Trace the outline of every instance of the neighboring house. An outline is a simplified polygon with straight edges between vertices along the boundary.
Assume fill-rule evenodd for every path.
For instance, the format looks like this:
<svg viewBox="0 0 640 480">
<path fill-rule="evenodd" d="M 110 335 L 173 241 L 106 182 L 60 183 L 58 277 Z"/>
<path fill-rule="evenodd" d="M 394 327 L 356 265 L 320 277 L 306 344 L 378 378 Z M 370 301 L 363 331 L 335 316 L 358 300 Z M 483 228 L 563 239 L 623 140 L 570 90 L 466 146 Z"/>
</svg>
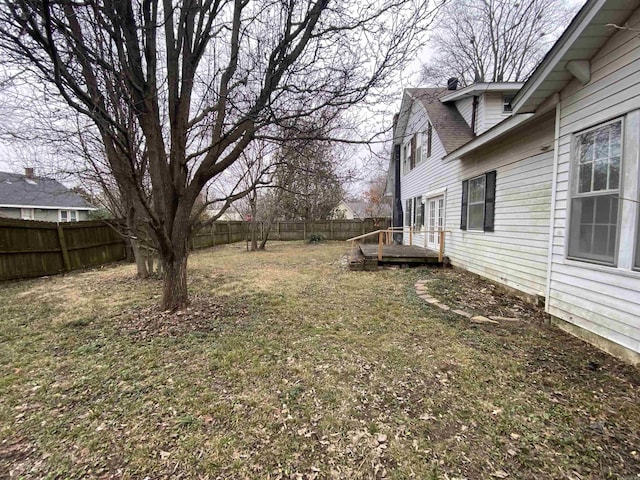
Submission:
<svg viewBox="0 0 640 480">
<path fill-rule="evenodd" d="M 366 203 L 362 202 L 346 202 L 341 200 L 337 206 L 334 209 L 332 213 L 332 218 L 337 219 L 353 220 L 354 219 L 363 219 L 367 216 L 366 213 Z"/>
<path fill-rule="evenodd" d="M 0 172 L 0 217 L 57 222 L 73 222 L 89 219 L 89 212 L 98 210 L 88 203 L 81 197 L 54 179 L 43 177 L 35 177 L 33 169 L 27 168 L 24 175 L 4 172 Z"/>
<path fill-rule="evenodd" d="M 457 91 L 452 81 L 449 90 L 407 89 L 394 128 L 394 147 L 389 182 L 394 198 L 394 225 L 423 230 L 411 240 L 436 249 L 437 237 L 431 230 L 446 229 L 446 252 L 452 263 L 543 300 L 556 325 L 632 363 L 640 363 L 640 47 L 640 0 L 589 0 L 525 84 L 477 84 Z"/>
<path fill-rule="evenodd" d="M 243 221 L 242 215 L 238 212 L 229 208 L 223 214 L 218 217 L 216 221 Z M 206 211 L 206 215 L 210 218 L 217 216 L 220 214 L 221 209 L 214 207 L 207 207 Z"/>
<path fill-rule="evenodd" d="M 391 209 L 389 205 L 382 203 L 379 205 L 372 206 L 365 202 L 350 202 L 340 201 L 340 203 L 336 206 L 332 212 L 332 219 L 343 219 L 347 220 L 358 219 L 372 218 L 391 217 Z"/>
</svg>

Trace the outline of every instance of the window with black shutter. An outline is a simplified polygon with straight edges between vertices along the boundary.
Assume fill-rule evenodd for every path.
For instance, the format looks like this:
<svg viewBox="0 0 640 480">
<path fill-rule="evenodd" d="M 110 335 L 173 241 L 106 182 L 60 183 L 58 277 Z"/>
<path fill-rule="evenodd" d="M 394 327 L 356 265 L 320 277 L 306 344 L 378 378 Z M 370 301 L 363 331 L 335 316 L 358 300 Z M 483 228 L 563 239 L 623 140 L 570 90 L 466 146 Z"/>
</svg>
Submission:
<svg viewBox="0 0 640 480">
<path fill-rule="evenodd" d="M 462 195 L 461 230 L 482 231 L 494 231 L 495 205 L 496 171 L 491 171 L 482 175 L 466 180 L 462 182 Z"/>
</svg>

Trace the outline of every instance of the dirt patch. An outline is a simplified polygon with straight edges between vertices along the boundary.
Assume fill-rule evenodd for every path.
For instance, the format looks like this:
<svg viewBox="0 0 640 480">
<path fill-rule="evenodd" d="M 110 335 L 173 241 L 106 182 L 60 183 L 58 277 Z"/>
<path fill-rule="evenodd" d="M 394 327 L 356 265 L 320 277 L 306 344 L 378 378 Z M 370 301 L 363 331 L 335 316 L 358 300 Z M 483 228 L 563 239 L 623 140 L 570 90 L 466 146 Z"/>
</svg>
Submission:
<svg viewBox="0 0 640 480">
<path fill-rule="evenodd" d="M 548 317 L 542 306 L 535 305 L 507 292 L 504 288 L 474 274 L 455 268 L 433 270 L 431 278 L 436 278 L 438 282 L 429 282 L 428 287 L 429 293 L 454 309 L 463 310 L 478 315 L 512 318 L 538 323 L 544 323 Z"/>
<path fill-rule="evenodd" d="M 197 297 L 191 298 L 190 305 L 186 310 L 174 312 L 168 311 L 163 311 L 156 305 L 145 308 L 136 308 L 128 310 L 121 315 L 118 322 L 120 329 L 137 340 L 144 340 L 156 337 L 176 337 L 196 333 L 205 334 L 218 333 L 232 325 L 240 325 L 248 314 L 247 309 L 238 303 L 231 303 L 226 299 L 221 299 L 213 297 Z"/>
</svg>

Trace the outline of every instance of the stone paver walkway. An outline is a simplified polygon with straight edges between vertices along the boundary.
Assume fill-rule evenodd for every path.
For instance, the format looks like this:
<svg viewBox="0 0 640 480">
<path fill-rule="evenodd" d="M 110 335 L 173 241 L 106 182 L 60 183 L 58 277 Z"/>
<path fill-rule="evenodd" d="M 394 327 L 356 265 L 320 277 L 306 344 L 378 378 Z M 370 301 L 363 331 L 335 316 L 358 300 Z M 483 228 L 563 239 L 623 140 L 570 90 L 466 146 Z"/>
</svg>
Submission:
<svg viewBox="0 0 640 480">
<path fill-rule="evenodd" d="M 519 318 L 489 316 L 475 315 L 472 313 L 464 310 L 456 309 L 452 309 L 452 307 L 443 303 L 436 298 L 430 295 L 427 290 L 427 284 L 433 282 L 437 281 L 437 279 L 430 279 L 426 280 L 418 280 L 415 284 L 416 294 L 427 303 L 444 311 L 451 311 L 451 312 L 469 319 L 471 322 L 481 324 L 499 324 L 502 322 L 510 322 L 519 321 Z"/>
</svg>

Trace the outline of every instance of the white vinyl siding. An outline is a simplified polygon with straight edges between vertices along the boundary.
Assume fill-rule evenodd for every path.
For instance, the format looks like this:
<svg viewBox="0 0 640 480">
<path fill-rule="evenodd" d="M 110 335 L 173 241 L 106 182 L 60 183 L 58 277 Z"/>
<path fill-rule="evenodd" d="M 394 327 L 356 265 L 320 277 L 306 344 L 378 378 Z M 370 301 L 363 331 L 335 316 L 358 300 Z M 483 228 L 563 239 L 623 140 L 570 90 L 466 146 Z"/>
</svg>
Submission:
<svg viewBox="0 0 640 480">
<path fill-rule="evenodd" d="M 634 247 L 637 238 L 639 174 L 638 167 L 640 132 L 640 43 L 634 30 L 640 28 L 640 15 L 637 10 L 625 24 L 632 30 L 617 31 L 591 61 L 591 81 L 585 86 L 574 80 L 561 94 L 560 115 L 560 129 L 554 213 L 549 292 L 547 303 L 548 312 L 552 315 L 636 352 L 640 352 L 640 272 L 632 270 L 636 262 Z M 572 140 L 583 131 L 623 118 L 623 150 L 622 167 L 626 174 L 621 176 L 620 194 L 631 201 L 620 201 L 618 251 L 615 266 L 596 265 L 568 258 L 569 220 L 572 191 Z"/>
<path fill-rule="evenodd" d="M 472 119 L 473 115 L 473 97 L 467 97 L 456 102 L 456 107 L 468 125 L 471 126 Z"/>
<path fill-rule="evenodd" d="M 504 106 L 504 95 L 500 92 L 486 92 L 479 97 L 477 116 L 477 127 L 476 132 L 478 136 L 509 117 L 510 113 L 503 110 Z"/>
<path fill-rule="evenodd" d="M 441 189 L 447 188 L 444 206 L 444 228 L 451 233 L 445 233 L 445 253 L 454 265 L 468 270 L 532 295 L 541 295 L 545 292 L 547 268 L 553 151 L 541 151 L 541 147 L 553 144 L 553 117 L 549 116 L 536 122 L 537 129 L 532 131 L 531 127 L 515 132 L 498 145 L 465 159 L 443 163 L 444 150 L 434 127 L 432 156 L 401 179 L 401 195 L 404 206 L 408 199 Z M 492 170 L 497 170 L 495 213 L 495 232 L 460 231 L 462 181 L 481 175 Z M 426 125 L 427 117 L 423 108 L 417 109 L 415 101 L 409 123 L 419 123 L 421 127 Z M 422 235 L 413 235 L 413 244 L 424 246 L 428 238 L 426 232 Z M 404 243 L 408 245 L 409 237 L 405 234 Z M 501 110 L 501 94 L 497 102 Z M 437 126 L 437 119 L 432 120 Z"/>
</svg>

